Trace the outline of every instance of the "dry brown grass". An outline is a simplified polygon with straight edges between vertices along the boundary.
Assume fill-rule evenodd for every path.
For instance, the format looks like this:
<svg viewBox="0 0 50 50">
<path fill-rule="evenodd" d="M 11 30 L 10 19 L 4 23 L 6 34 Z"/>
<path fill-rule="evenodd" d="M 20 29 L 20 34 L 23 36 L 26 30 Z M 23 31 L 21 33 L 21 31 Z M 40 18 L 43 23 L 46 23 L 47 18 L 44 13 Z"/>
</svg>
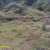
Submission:
<svg viewBox="0 0 50 50">
<path fill-rule="evenodd" d="M 1 17 L 5 17 L 6 15 L 6 13 L 1 11 L 0 10 L 0 15 Z"/>
<path fill-rule="evenodd" d="M 11 49 L 14 50 L 12 49 L 17 50 L 36 50 L 34 49 L 38 50 L 36 49 L 41 50 L 42 49 L 47 50 L 45 49 L 49 50 L 50 49 L 49 45 L 50 47 L 49 43 L 50 45 L 50 38 L 49 40 L 50 36 L 49 38 L 50 34 L 49 35 L 50 32 L 43 31 L 41 28 L 42 28 L 42 23 L 40 22 L 31 22 L 33 21 L 28 22 L 24 22 L 15 20 L 16 21 L 12 21 L 8 23 L 0 23 L 1 24 L 0 27 L 0 45 L 7 45 L 11 46 Z M 42 46 L 43 46 L 43 47 L 42 48 Z M 16 49 L 16 47 L 17 47 L 17 48 Z"/>
</svg>

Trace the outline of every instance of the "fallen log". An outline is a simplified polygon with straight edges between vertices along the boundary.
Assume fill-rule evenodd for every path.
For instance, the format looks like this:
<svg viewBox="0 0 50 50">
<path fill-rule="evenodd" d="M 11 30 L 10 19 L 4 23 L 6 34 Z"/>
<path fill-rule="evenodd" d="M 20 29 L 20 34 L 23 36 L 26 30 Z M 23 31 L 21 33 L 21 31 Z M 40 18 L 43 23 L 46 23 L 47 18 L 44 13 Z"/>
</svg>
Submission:
<svg viewBox="0 0 50 50">
<path fill-rule="evenodd" d="M 15 20 L 19 20 L 27 22 L 28 21 L 32 21 L 37 22 L 41 20 L 42 18 L 37 19 L 30 17 L 31 18 L 25 17 L 0 17 L 0 20 L 5 20 L 10 21 Z"/>
</svg>

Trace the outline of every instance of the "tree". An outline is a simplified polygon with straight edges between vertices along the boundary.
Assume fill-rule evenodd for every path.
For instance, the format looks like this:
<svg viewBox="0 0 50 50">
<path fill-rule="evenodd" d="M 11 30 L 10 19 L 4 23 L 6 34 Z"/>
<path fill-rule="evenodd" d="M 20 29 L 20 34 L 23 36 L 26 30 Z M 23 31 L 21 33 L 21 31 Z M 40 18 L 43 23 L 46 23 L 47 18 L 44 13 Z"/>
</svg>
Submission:
<svg viewBox="0 0 50 50">
<path fill-rule="evenodd" d="M 38 0 L 26 0 L 25 4 L 30 6 L 36 2 Z"/>
</svg>

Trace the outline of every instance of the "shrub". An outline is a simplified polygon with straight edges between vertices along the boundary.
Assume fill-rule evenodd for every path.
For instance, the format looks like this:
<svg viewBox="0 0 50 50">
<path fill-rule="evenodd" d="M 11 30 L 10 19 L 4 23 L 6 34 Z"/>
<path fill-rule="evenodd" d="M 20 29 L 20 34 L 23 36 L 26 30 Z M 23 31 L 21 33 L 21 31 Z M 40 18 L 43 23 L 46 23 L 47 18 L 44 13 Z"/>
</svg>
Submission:
<svg viewBox="0 0 50 50">
<path fill-rule="evenodd" d="M 21 4 L 13 2 L 14 3 L 9 3 L 8 5 L 4 7 L 4 11 L 6 12 L 12 9 L 13 11 L 15 8 L 15 11 L 19 9 L 19 10 L 23 9 L 23 6 Z M 17 8 L 17 9 L 16 10 L 16 8 Z"/>
<path fill-rule="evenodd" d="M 43 11 L 50 11 L 50 6 L 49 6 Z"/>
</svg>

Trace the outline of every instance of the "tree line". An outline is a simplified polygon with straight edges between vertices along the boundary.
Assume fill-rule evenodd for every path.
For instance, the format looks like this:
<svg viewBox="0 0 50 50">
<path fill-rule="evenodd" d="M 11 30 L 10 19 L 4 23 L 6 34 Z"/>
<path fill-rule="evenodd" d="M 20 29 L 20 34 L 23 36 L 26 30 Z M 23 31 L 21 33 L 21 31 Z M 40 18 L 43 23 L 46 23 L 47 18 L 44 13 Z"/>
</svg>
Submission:
<svg viewBox="0 0 50 50">
<path fill-rule="evenodd" d="M 31 6 L 40 10 L 46 11 L 50 11 L 50 0 L 0 0 L 0 9 L 1 9 L 10 4 L 11 3 L 17 3 L 22 4 L 27 6 Z"/>
</svg>

